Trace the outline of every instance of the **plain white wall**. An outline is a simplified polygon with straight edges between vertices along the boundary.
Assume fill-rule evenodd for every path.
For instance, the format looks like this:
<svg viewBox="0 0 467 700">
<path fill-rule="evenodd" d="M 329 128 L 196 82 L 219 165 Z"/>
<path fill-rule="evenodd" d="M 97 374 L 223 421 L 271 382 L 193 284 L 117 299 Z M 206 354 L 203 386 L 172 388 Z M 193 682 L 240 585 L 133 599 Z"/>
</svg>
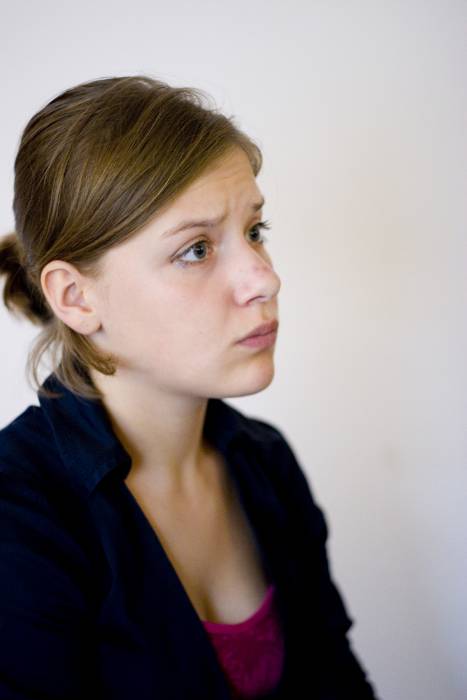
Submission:
<svg viewBox="0 0 467 700">
<path fill-rule="evenodd" d="M 466 209 L 467 3 L 454 0 L 437 1 L 257 2 L 116 1 L 79 3 L 18 0 L 3 9 L 0 50 L 2 68 L 0 233 L 12 228 L 13 164 L 21 132 L 30 116 L 65 88 L 90 79 L 143 72 L 172 84 L 201 87 L 259 143 L 264 152 L 264 168 L 257 181 L 266 197 L 265 218 L 272 220 L 268 246 L 282 281 L 279 303 L 281 326 L 276 348 L 276 376 L 264 393 L 229 400 L 243 412 L 274 422 L 288 438 L 330 523 L 329 551 L 334 577 L 356 622 L 350 636 L 382 699 L 459 700 L 467 696 L 466 514 L 467 412 L 466 354 L 467 262 Z M 37 398 L 26 385 L 24 370 L 29 345 L 38 330 L 27 321 L 17 320 L 0 308 L 1 380 L 0 424 L 4 425 Z"/>
</svg>

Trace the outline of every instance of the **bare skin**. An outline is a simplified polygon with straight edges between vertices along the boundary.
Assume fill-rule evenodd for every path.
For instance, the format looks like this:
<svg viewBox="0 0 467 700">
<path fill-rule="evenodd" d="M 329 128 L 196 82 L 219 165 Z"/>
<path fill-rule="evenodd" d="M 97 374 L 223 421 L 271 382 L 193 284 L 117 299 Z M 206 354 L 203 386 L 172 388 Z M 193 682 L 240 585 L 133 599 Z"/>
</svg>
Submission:
<svg viewBox="0 0 467 700">
<path fill-rule="evenodd" d="M 199 491 L 189 496 L 163 497 L 146 482 L 137 483 L 130 472 L 126 480 L 127 485 L 156 533 L 192 604 L 201 619 L 229 624 L 240 622 L 251 616 L 261 603 L 266 593 L 267 582 L 250 526 L 233 486 L 229 481 L 222 457 L 214 452 L 207 457 L 206 469 L 212 476 L 212 482 L 201 486 Z"/>
<path fill-rule="evenodd" d="M 50 261 L 41 272 L 41 287 L 55 314 L 78 333 L 82 333 L 99 349 L 118 358 L 116 374 L 107 377 L 91 368 L 90 375 L 99 391 L 116 435 L 132 459 L 126 484 L 152 526 L 201 619 L 235 622 L 246 618 L 258 607 L 265 594 L 266 582 L 249 524 L 227 477 L 224 461 L 203 438 L 203 429 L 209 397 L 224 398 L 254 394 L 267 388 L 274 377 L 273 346 L 258 350 L 237 343 L 260 324 L 279 318 L 277 297 L 281 283 L 262 239 L 261 223 L 261 194 L 246 154 L 236 147 L 196 180 L 137 234 L 105 252 L 100 278 L 89 278 L 64 260 Z M 172 233 L 183 221 L 222 218 L 220 222 Z"/>
</svg>

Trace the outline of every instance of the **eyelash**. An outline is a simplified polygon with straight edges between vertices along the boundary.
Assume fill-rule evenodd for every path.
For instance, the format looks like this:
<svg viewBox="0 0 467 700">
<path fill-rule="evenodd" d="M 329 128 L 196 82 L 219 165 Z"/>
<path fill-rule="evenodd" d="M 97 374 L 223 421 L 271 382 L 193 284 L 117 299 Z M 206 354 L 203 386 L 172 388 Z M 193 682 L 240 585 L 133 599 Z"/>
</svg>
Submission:
<svg viewBox="0 0 467 700">
<path fill-rule="evenodd" d="M 182 267 L 185 267 L 193 265 L 199 265 L 205 262 L 209 259 L 209 256 L 200 260 L 196 261 L 184 261 L 180 259 L 184 256 L 196 246 L 202 243 L 207 243 L 212 250 L 212 247 L 209 241 L 205 239 L 201 238 L 192 244 L 178 255 L 174 258 L 179 262 Z M 250 230 L 251 231 L 255 229 L 265 229 L 269 230 L 271 227 L 269 220 L 261 221 L 254 225 Z M 262 246 L 270 240 L 263 235 L 260 241 L 254 241 Z"/>
</svg>

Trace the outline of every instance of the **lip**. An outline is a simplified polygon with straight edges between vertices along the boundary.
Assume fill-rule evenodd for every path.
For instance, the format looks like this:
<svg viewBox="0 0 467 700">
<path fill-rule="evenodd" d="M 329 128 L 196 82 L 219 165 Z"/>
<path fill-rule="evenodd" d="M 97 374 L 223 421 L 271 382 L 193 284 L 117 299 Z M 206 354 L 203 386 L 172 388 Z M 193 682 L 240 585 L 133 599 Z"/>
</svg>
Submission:
<svg viewBox="0 0 467 700">
<path fill-rule="evenodd" d="M 259 336 L 270 335 L 268 334 L 276 333 L 279 324 L 277 320 L 274 320 L 267 323 L 262 324 L 258 326 L 254 329 L 250 333 L 239 340 L 238 342 L 242 342 L 250 338 L 255 338 Z"/>
<path fill-rule="evenodd" d="M 276 340 L 277 334 L 276 330 L 264 335 L 257 335 L 251 336 L 239 342 L 239 345 L 251 348 L 258 349 L 264 349 L 273 346 Z"/>
</svg>

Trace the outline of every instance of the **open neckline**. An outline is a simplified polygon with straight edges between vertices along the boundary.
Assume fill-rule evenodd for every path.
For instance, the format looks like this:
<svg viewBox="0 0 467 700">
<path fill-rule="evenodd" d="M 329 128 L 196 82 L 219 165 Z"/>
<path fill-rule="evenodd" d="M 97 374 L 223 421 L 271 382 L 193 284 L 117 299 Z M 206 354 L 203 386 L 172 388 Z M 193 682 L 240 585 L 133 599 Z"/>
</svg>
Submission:
<svg viewBox="0 0 467 700">
<path fill-rule="evenodd" d="M 270 583 L 265 594 L 263 601 L 257 610 L 248 618 L 238 623 L 218 623 L 202 619 L 189 595 L 164 547 L 158 534 L 146 515 L 138 500 L 124 479 L 121 483 L 126 494 L 138 512 L 147 529 L 151 534 L 151 538 L 164 560 L 175 582 L 196 620 L 203 626 L 206 631 L 214 633 L 237 633 L 247 629 L 253 624 L 266 615 L 270 600 L 275 589 L 275 585 Z M 227 473 L 231 479 L 230 483 L 238 499 L 238 503 L 244 514 L 253 536 L 258 550 L 262 565 L 268 579 L 270 574 L 260 539 L 252 516 L 249 512 L 247 503 L 241 489 L 237 472 L 226 455 L 218 449 L 223 460 Z"/>
</svg>

